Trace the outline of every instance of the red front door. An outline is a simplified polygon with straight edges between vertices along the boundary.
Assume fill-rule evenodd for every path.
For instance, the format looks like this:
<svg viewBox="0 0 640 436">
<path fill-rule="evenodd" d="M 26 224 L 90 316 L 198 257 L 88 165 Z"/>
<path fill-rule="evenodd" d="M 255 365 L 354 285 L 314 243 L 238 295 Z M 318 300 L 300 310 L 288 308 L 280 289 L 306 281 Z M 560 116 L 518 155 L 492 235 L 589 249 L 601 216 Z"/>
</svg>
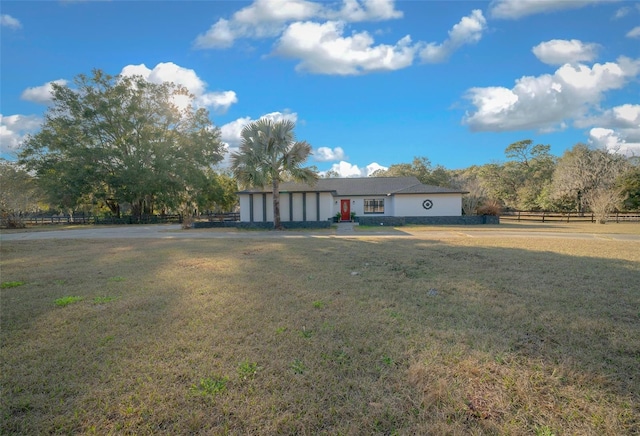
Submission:
<svg viewBox="0 0 640 436">
<path fill-rule="evenodd" d="M 350 200 L 348 199 L 341 199 L 341 220 L 349 221 L 351 219 L 350 214 Z"/>
</svg>

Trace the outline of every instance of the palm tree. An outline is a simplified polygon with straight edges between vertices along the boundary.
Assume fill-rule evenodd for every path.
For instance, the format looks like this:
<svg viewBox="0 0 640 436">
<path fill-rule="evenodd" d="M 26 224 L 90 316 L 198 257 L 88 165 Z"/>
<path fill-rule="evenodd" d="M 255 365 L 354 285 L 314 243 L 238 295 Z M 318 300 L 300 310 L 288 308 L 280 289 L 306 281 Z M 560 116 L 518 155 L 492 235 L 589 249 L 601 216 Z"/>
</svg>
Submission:
<svg viewBox="0 0 640 436">
<path fill-rule="evenodd" d="M 316 172 L 309 168 L 301 167 L 311 153 L 311 146 L 305 141 L 296 141 L 294 131 L 295 125 L 292 121 L 284 120 L 275 122 L 269 119 L 263 118 L 245 126 L 241 133 L 242 141 L 238 152 L 231 155 L 231 168 L 239 183 L 246 186 L 260 187 L 272 184 L 274 228 L 281 230 L 279 185 L 282 180 L 292 180 L 309 183 L 314 183 L 318 176 Z"/>
</svg>

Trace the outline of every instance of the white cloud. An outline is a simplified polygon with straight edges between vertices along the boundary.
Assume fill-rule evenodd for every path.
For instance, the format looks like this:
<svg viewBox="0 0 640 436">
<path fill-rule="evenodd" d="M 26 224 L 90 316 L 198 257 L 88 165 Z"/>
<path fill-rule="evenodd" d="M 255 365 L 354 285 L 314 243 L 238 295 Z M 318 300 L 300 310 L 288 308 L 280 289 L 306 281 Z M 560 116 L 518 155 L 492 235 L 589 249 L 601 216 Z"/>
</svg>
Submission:
<svg viewBox="0 0 640 436">
<path fill-rule="evenodd" d="M 640 104 L 627 104 L 618 106 L 604 113 L 611 113 L 612 125 L 626 129 L 633 129 L 634 133 L 633 132 L 634 140 L 640 141 Z"/>
<path fill-rule="evenodd" d="M 200 79 L 194 70 L 181 67 L 171 62 L 159 63 L 152 69 L 147 68 L 145 64 L 135 65 L 128 65 L 123 68 L 120 75 L 125 76 L 139 75 L 149 82 L 160 84 L 164 82 L 171 82 L 183 86 L 196 96 L 202 95 L 207 85 Z"/>
<path fill-rule="evenodd" d="M 343 0 L 341 9 L 332 9 L 321 2 L 315 2 L 304 0 L 255 0 L 252 4 L 236 12 L 229 20 L 222 18 L 212 25 L 206 33 L 198 35 L 194 43 L 195 47 L 200 49 L 217 48 L 228 48 L 239 38 L 256 38 L 277 37 L 284 30 L 286 23 L 316 19 L 340 20 L 349 22 L 386 20 L 401 17 L 402 13 L 394 9 L 394 0 Z"/>
<path fill-rule="evenodd" d="M 442 44 L 430 43 L 420 52 L 421 59 L 426 62 L 435 63 L 446 61 L 453 52 L 462 46 L 468 44 L 476 43 L 481 39 L 483 31 L 486 30 L 486 20 L 483 15 L 481 10 L 476 9 L 469 15 L 462 18 L 459 23 L 455 24 L 449 32 L 449 38 L 445 40 Z"/>
<path fill-rule="evenodd" d="M 353 165 L 348 162 L 344 161 L 340 161 L 339 163 L 333 164 L 329 171 L 335 172 L 341 177 L 368 177 L 376 171 L 380 169 L 387 170 L 388 168 L 380 165 L 374 162 L 361 169 L 357 165 Z"/>
<path fill-rule="evenodd" d="M 252 4 L 238 11 L 229 19 L 221 18 L 205 33 L 198 36 L 194 42 L 195 48 L 229 48 L 239 38 L 279 38 L 275 45 L 274 54 L 300 60 L 295 70 L 318 74 L 354 75 L 380 71 L 393 71 L 411 66 L 416 55 L 422 48 L 421 57 L 424 62 L 442 62 L 463 45 L 479 42 L 486 27 L 486 20 L 479 9 L 464 17 L 449 32 L 449 37 L 441 44 L 412 43 L 411 37 L 407 35 L 394 44 L 375 44 L 374 38 L 366 30 L 345 35 L 346 24 L 354 22 L 391 20 L 402 17 L 403 13 L 395 9 L 395 0 L 343 0 L 338 7 L 324 3 L 305 0 L 255 0 Z"/>
<path fill-rule="evenodd" d="M 339 177 L 366 177 L 365 171 L 361 170 L 357 165 L 353 165 L 345 161 L 340 161 L 340 162 L 332 165 L 331 170 L 339 175 Z"/>
<path fill-rule="evenodd" d="M 67 84 L 67 81 L 63 79 L 59 79 L 44 84 L 40 86 L 28 88 L 23 91 L 21 95 L 21 99 L 37 103 L 44 104 L 49 104 L 52 100 L 53 96 L 52 93 L 53 89 L 52 84 L 54 83 L 63 86 Z"/>
<path fill-rule="evenodd" d="M 606 91 L 622 88 L 628 81 L 636 77 L 640 71 L 640 59 L 636 60 L 620 57 L 616 62 L 596 63 L 591 67 L 581 64 L 574 65 L 566 64 L 559 68 L 553 75 L 547 74 L 536 77 L 526 76 L 517 80 L 515 86 L 510 89 L 502 87 L 473 88 L 468 91 L 466 97 L 476 108 L 465 115 L 463 122 L 475 131 L 502 131 L 536 129 L 547 131 L 563 127 L 565 120 L 581 118 L 598 105 Z"/>
<path fill-rule="evenodd" d="M 299 22 L 291 24 L 282 35 L 276 46 L 275 53 L 282 56 L 301 60 L 295 70 L 321 74 L 354 75 L 377 71 L 386 71 L 404 68 L 412 64 L 417 47 L 411 45 L 411 38 L 407 35 L 394 45 L 379 44 L 374 46 L 374 41 L 368 32 L 354 32 L 351 36 L 343 37 L 345 23 L 337 21 L 329 21 L 322 24 L 311 22 Z"/>
<path fill-rule="evenodd" d="M 7 14 L 1 14 L 0 17 L 0 26 L 3 27 L 7 27 L 11 29 L 18 29 L 22 27 L 22 25 L 19 20 Z"/>
<path fill-rule="evenodd" d="M 39 129 L 43 121 L 41 118 L 35 115 L 16 115 L 4 116 L 0 113 L 0 153 L 12 153 L 18 151 L 21 146 L 24 139 L 27 134 L 33 133 Z"/>
<path fill-rule="evenodd" d="M 640 104 L 624 104 L 602 112 L 596 115 L 577 120 L 576 125 L 579 127 L 597 126 L 620 129 L 628 129 L 627 133 L 632 135 L 640 141 Z"/>
<path fill-rule="evenodd" d="M 404 14 L 400 11 L 395 10 L 394 0 L 344 0 L 342 8 L 338 12 L 326 11 L 324 14 L 325 18 L 342 20 L 350 22 L 373 21 L 380 21 L 401 18 Z"/>
<path fill-rule="evenodd" d="M 165 82 L 171 82 L 186 87 L 195 97 L 195 104 L 204 107 L 209 107 L 220 113 L 226 112 L 230 106 L 238 101 L 235 91 L 206 92 L 207 84 L 198 76 L 194 70 L 182 67 L 171 62 L 166 63 L 159 63 L 152 69 L 147 68 L 145 64 L 135 65 L 128 65 L 123 68 L 120 75 L 127 76 L 140 75 L 146 80 L 150 82 L 159 84 Z M 178 98 L 176 104 L 179 106 L 185 106 Z M 182 99 L 186 102 L 188 98 Z"/>
<path fill-rule="evenodd" d="M 543 42 L 534 47 L 532 51 L 537 58 L 544 63 L 551 65 L 562 65 L 566 63 L 588 62 L 592 61 L 596 58 L 598 49 L 600 48 L 599 44 L 591 43 L 583 43 L 582 41 L 574 39 L 570 40 L 561 40 L 555 39 L 549 41 Z"/>
<path fill-rule="evenodd" d="M 226 48 L 231 46 L 237 38 L 247 37 L 254 38 L 277 37 L 282 31 L 285 24 L 290 21 L 303 20 L 317 16 L 322 8 L 320 4 L 304 0 L 256 0 L 254 3 L 236 12 L 230 20 L 220 19 L 204 34 L 199 35 L 195 41 L 196 48 Z"/>
<path fill-rule="evenodd" d="M 344 151 L 341 147 L 337 147 L 333 149 L 326 147 L 320 147 L 313 152 L 315 162 L 322 162 L 337 161 L 342 160 L 346 158 Z"/>
<path fill-rule="evenodd" d="M 614 15 L 613 19 L 618 19 L 622 18 L 626 16 L 631 12 L 632 12 L 632 8 L 630 7 L 625 6 L 618 9 Z"/>
<path fill-rule="evenodd" d="M 281 112 L 275 111 L 277 112 L 272 112 L 261 116 L 259 119 L 268 119 L 274 122 L 282 121 L 283 120 L 287 120 L 296 123 L 297 121 L 297 113 L 293 112 L 285 111 L 286 112 Z"/>
<path fill-rule="evenodd" d="M 590 127 L 589 136 L 591 143 L 605 148 L 612 151 L 617 151 L 624 154 L 634 154 L 640 156 L 640 104 L 624 104 L 605 111 L 597 115 L 581 119 L 576 122 L 577 127 L 585 128 Z"/>
<path fill-rule="evenodd" d="M 613 19 L 619 19 L 624 17 L 634 12 L 634 8 L 635 10 L 636 12 L 640 12 L 640 3 L 636 3 L 635 8 L 629 7 L 631 6 L 626 6 L 622 7 L 617 10 L 616 11 L 613 17 Z"/>
<path fill-rule="evenodd" d="M 594 4 L 613 1 L 617 0 L 523 0 L 493 0 L 489 7 L 490 13 L 493 18 L 514 19 L 518 19 L 530 15 L 542 13 L 546 13 L 569 9 L 575 9 Z"/>
<path fill-rule="evenodd" d="M 636 26 L 626 34 L 627 37 L 632 38 L 640 38 L 640 26 Z"/>
<path fill-rule="evenodd" d="M 596 127 L 598 128 L 592 128 L 589 132 L 589 142 L 594 145 L 609 151 L 629 156 L 640 156 L 640 140 L 633 142 L 628 142 L 620 133 L 611 129 Z"/>
<path fill-rule="evenodd" d="M 207 93 L 200 96 L 197 101 L 201 106 L 208 107 L 212 107 L 215 111 L 223 113 L 227 111 L 230 106 L 238 102 L 237 96 L 234 91 L 225 91 L 223 92 L 217 92 Z"/>
<path fill-rule="evenodd" d="M 388 167 L 385 167 L 375 162 L 372 163 L 366 166 L 365 171 L 367 176 L 371 176 L 374 173 L 379 170 L 384 170 L 384 171 L 388 170 Z"/>
<path fill-rule="evenodd" d="M 225 124 L 220 127 L 221 135 L 221 139 L 225 144 L 229 151 L 235 152 L 239 148 L 241 140 L 241 132 L 245 125 L 246 125 L 253 121 L 250 117 L 243 117 L 235 120 L 231 122 Z"/>
</svg>

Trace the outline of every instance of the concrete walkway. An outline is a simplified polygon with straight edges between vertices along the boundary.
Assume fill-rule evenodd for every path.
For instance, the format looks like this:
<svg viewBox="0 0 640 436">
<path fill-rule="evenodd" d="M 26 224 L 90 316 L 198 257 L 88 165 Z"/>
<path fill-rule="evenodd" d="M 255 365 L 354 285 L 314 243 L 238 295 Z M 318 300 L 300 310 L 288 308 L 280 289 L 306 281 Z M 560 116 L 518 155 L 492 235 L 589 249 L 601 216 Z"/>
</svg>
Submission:
<svg viewBox="0 0 640 436">
<path fill-rule="evenodd" d="M 355 230 L 354 227 L 359 224 L 358 223 L 350 222 L 338 222 L 337 225 L 336 234 L 340 235 L 351 234 L 355 234 Z"/>
</svg>

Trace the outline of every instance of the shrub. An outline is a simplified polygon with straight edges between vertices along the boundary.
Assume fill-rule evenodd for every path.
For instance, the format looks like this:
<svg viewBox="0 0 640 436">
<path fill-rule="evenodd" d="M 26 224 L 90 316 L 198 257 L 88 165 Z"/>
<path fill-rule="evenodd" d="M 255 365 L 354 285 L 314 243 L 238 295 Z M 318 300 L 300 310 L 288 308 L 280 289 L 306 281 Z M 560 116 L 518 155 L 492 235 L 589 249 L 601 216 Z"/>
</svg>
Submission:
<svg viewBox="0 0 640 436">
<path fill-rule="evenodd" d="M 194 220 L 192 215 L 187 213 L 185 213 L 182 218 L 182 229 L 188 229 L 192 228 L 192 227 Z"/>
<path fill-rule="evenodd" d="M 11 229 L 21 229 L 27 227 L 23 220 L 21 216 L 17 213 L 3 212 L 0 216 L 0 227 Z"/>
<path fill-rule="evenodd" d="M 498 216 L 502 213 L 502 208 L 497 202 L 493 201 L 492 201 L 477 208 L 477 215 L 485 215 Z"/>
</svg>

